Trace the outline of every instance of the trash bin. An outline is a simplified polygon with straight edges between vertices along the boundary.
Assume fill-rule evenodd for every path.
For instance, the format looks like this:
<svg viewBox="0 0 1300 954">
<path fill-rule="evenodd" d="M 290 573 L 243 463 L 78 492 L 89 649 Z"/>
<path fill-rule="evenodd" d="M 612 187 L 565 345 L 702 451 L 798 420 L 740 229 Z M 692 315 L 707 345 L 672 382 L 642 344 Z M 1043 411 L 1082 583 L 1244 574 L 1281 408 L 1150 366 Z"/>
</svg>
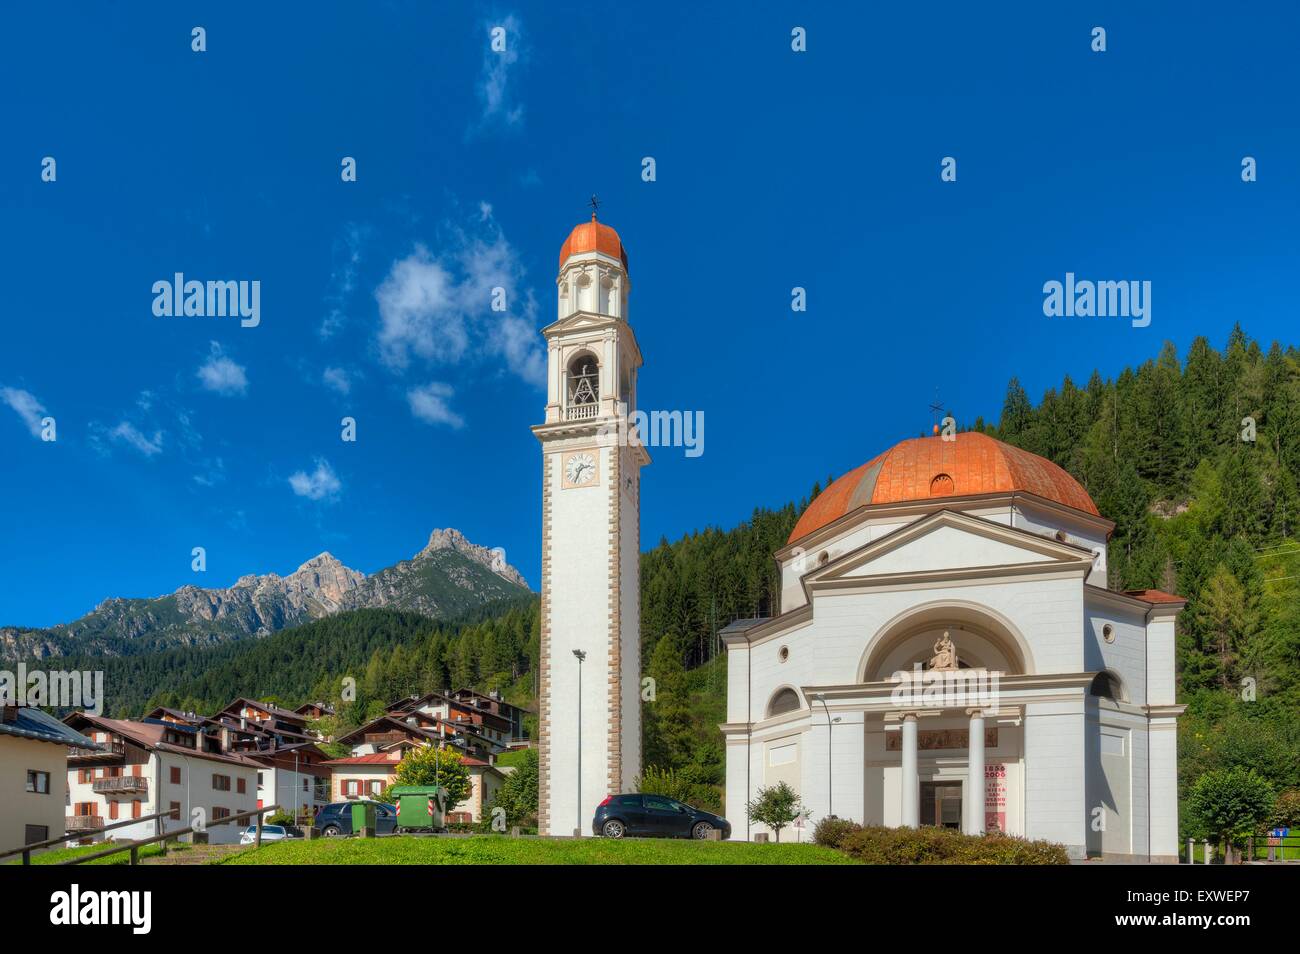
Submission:
<svg viewBox="0 0 1300 954">
<path fill-rule="evenodd" d="M 392 795 L 397 807 L 397 829 L 402 830 L 439 830 L 445 828 L 445 818 L 447 791 L 443 786 L 399 786 L 392 789 Z"/>
<path fill-rule="evenodd" d="M 368 801 L 357 801 L 351 807 L 352 834 L 361 834 L 364 829 L 373 834 L 376 828 L 376 807 L 374 802 Z"/>
</svg>

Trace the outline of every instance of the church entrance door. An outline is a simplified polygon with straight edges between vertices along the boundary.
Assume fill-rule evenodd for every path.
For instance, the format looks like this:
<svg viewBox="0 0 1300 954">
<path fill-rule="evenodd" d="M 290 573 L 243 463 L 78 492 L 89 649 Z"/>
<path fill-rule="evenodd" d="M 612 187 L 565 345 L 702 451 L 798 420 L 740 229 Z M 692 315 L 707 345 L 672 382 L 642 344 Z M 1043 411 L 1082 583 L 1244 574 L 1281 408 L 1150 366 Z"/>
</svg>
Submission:
<svg viewBox="0 0 1300 954">
<path fill-rule="evenodd" d="M 962 829 L 962 782 L 923 782 L 920 786 L 920 824 L 925 825 L 932 825 L 956 829 Z"/>
</svg>

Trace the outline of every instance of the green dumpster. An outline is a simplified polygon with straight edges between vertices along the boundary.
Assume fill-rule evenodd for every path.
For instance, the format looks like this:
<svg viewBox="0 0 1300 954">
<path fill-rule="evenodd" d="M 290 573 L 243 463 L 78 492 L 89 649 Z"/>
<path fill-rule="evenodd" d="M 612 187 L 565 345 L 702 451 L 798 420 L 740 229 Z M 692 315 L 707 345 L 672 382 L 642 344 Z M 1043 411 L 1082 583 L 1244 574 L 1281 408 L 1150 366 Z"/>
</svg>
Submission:
<svg viewBox="0 0 1300 954">
<path fill-rule="evenodd" d="M 445 828 L 445 814 L 448 793 L 444 787 L 431 785 L 427 786 L 399 786 L 392 789 L 392 795 L 397 807 L 397 829 L 402 830 L 437 830 Z"/>
<path fill-rule="evenodd" d="M 376 827 L 376 807 L 373 801 L 359 801 L 353 803 L 351 807 L 352 833 L 358 835 L 365 829 L 374 834 Z"/>
</svg>

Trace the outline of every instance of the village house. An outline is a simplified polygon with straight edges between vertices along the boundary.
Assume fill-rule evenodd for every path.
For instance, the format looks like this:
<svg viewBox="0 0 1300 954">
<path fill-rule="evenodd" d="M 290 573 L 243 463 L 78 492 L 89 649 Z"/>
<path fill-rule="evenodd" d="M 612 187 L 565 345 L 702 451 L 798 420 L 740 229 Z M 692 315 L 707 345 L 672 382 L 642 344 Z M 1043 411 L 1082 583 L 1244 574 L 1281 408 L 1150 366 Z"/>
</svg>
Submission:
<svg viewBox="0 0 1300 954">
<path fill-rule="evenodd" d="M 65 762 L 69 830 L 84 829 L 93 837 L 93 831 L 113 822 L 170 811 L 174 816 L 120 827 L 105 836 L 114 840 L 143 838 L 159 832 L 186 828 L 198 821 L 208 824 L 255 808 L 258 763 L 240 754 L 204 751 L 200 745 L 200 732 L 193 726 L 160 720 L 128 721 L 74 713 L 63 720 L 69 728 L 91 739 L 96 748 L 84 747 L 73 750 Z M 238 842 L 242 826 L 236 823 L 208 828 L 208 839 L 215 844 Z"/>
<path fill-rule="evenodd" d="M 94 747 L 93 741 L 39 709 L 9 704 L 0 705 L 0 802 L 5 806 L 0 815 L 0 851 L 59 837 L 65 833 L 67 792 L 67 760 L 69 752 L 85 751 Z"/>
</svg>

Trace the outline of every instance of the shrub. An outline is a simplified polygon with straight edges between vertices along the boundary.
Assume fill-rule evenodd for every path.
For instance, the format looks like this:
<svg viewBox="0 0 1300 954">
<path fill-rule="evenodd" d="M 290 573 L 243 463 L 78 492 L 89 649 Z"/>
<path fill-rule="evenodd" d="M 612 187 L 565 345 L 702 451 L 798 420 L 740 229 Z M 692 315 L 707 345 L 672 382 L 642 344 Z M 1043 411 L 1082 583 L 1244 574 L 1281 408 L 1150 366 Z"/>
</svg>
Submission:
<svg viewBox="0 0 1300 954">
<path fill-rule="evenodd" d="M 1271 816 L 1266 828 L 1288 827 L 1293 828 L 1300 828 L 1300 788 L 1290 788 L 1279 793 L 1275 801 Z"/>
<path fill-rule="evenodd" d="M 1033 865 L 1063 865 L 1069 863 L 1067 852 L 1062 845 L 1044 841 L 1032 841 L 1000 833 L 967 835 L 953 829 L 925 826 L 917 829 L 906 828 L 865 827 L 845 833 L 839 845 L 840 850 L 863 863 L 892 865 L 961 864 Z"/>
<path fill-rule="evenodd" d="M 840 848 L 846 837 L 862 830 L 863 826 L 849 819 L 842 819 L 835 816 L 827 816 L 819 821 L 814 828 L 813 839 L 816 844 L 836 849 Z"/>
<path fill-rule="evenodd" d="M 777 785 L 759 789 L 757 796 L 748 806 L 749 818 L 753 821 L 765 825 L 775 833 L 778 844 L 781 830 L 796 820 L 803 811 L 799 796 L 786 782 L 781 781 Z"/>
</svg>

